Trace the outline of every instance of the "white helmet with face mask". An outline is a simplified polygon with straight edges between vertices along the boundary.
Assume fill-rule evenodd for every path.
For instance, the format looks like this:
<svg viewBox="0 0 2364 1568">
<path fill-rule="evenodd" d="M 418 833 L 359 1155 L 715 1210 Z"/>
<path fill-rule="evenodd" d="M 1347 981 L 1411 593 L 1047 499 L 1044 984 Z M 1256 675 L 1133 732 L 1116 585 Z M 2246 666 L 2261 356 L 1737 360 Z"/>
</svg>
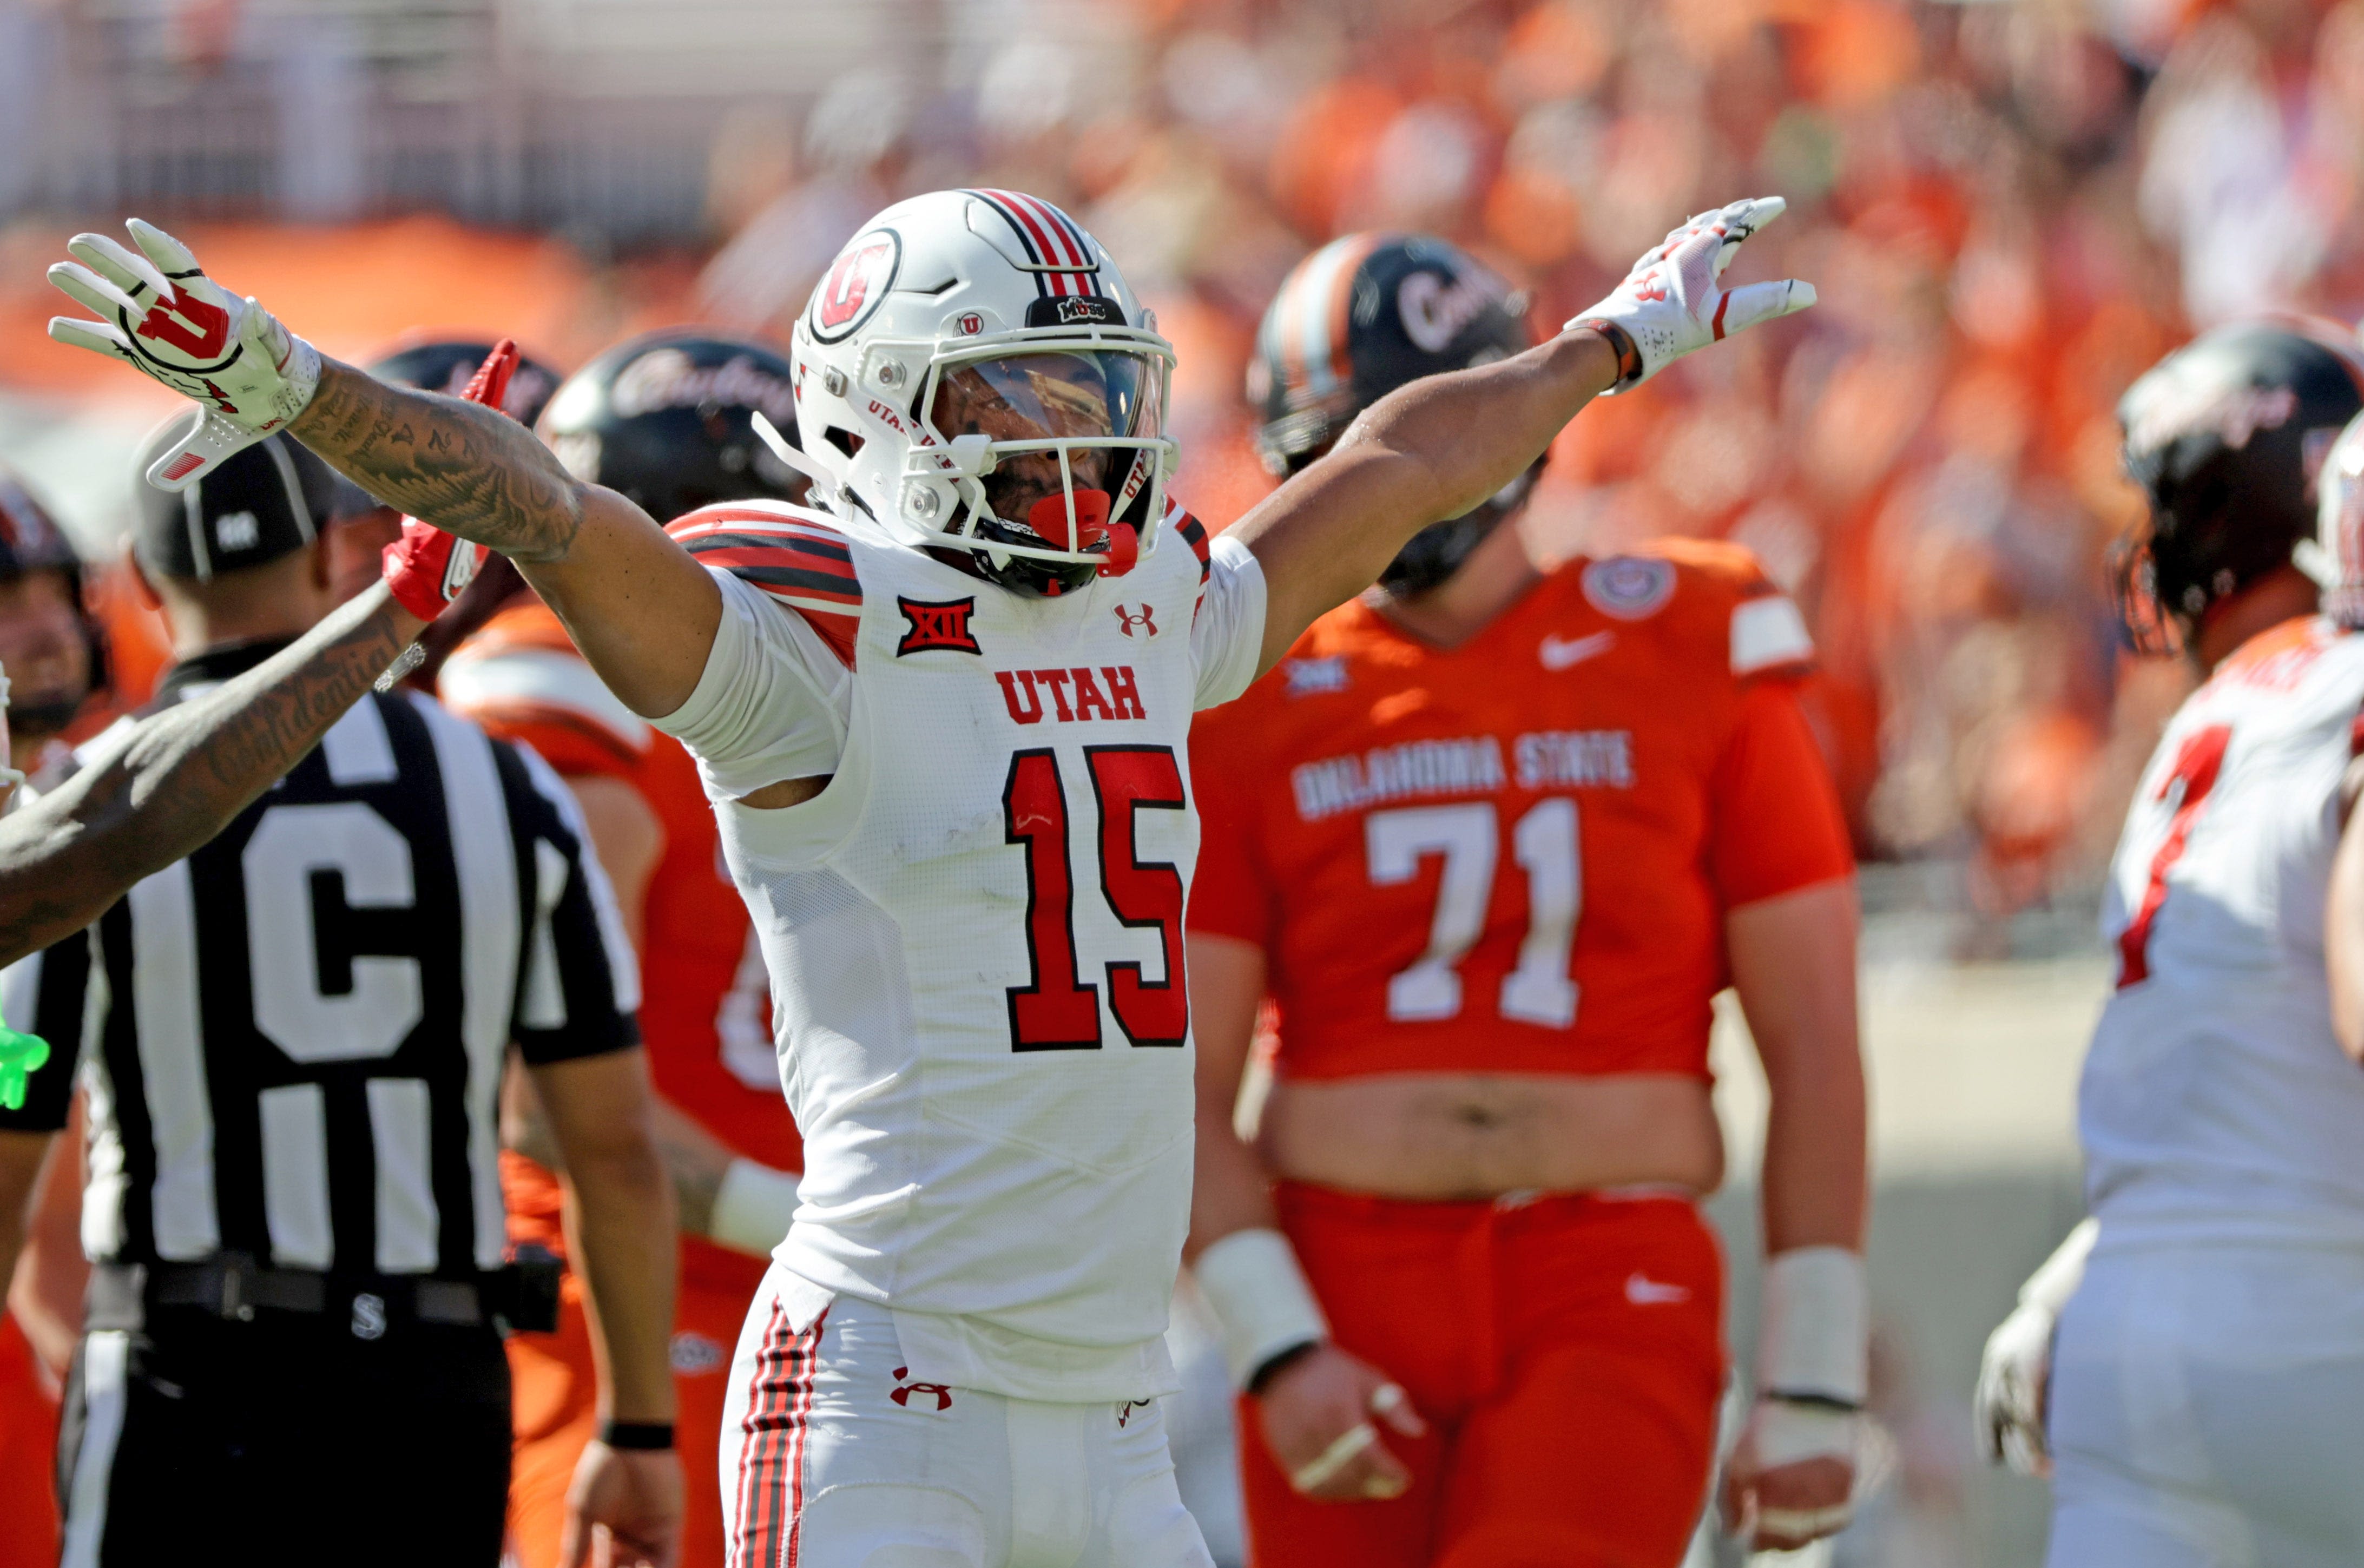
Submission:
<svg viewBox="0 0 2364 1568">
<path fill-rule="evenodd" d="M 1163 431 L 1174 352 L 1096 239 L 1049 202 L 1005 190 L 953 190 L 913 197 L 883 210 L 839 253 L 798 320 L 792 340 L 802 454 L 821 475 L 811 499 L 852 519 L 865 519 L 912 548 L 969 550 L 986 577 L 1017 592 L 1051 597 L 1077 591 L 1098 575 L 1121 575 L 1155 545 L 1177 447 Z"/>
</svg>

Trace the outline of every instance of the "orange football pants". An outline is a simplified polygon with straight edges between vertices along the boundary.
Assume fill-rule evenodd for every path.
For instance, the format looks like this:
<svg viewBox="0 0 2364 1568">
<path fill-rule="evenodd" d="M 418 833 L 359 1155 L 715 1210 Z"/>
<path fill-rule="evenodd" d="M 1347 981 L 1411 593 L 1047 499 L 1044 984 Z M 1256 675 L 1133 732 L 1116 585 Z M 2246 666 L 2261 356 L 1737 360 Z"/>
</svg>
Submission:
<svg viewBox="0 0 2364 1568">
<path fill-rule="evenodd" d="M 1295 1494 L 1265 1445 L 1254 1401 L 1241 1400 L 1239 1419 L 1251 1568 L 1676 1568 L 1707 1499 L 1723 1376 L 1721 1251 L 1694 1205 L 1680 1196 L 1564 1195 L 1471 1203 L 1420 1203 L 1369 1197 L 1284 1182 L 1277 1194 L 1281 1221 L 1330 1319 L 1337 1343 L 1400 1382 L 1431 1431 L 1418 1440 L 1381 1429 L 1414 1479 L 1404 1496 L 1386 1502 L 1322 1503 Z"/>
<path fill-rule="evenodd" d="M 507 1341 L 513 1383 L 514 1446 L 508 1522 L 510 1540 L 522 1568 L 555 1568 L 559 1559 L 567 1493 L 581 1452 L 597 1433 L 597 1379 L 579 1282 L 571 1271 L 563 1280 L 559 1327 L 554 1333 L 514 1334 Z M 720 1428 L 730 1360 L 750 1302 L 768 1262 L 721 1251 L 720 1248 L 685 1245 L 670 1350 L 676 1397 L 676 1447 L 686 1485 L 680 1568 L 723 1568 L 726 1550 L 719 1482 Z"/>
<path fill-rule="evenodd" d="M 0 1306 L 0 1563 L 34 1565 L 56 1562 L 60 1547 L 56 1484 L 59 1407 L 44 1385 L 31 1348 L 13 1317 Z"/>
</svg>

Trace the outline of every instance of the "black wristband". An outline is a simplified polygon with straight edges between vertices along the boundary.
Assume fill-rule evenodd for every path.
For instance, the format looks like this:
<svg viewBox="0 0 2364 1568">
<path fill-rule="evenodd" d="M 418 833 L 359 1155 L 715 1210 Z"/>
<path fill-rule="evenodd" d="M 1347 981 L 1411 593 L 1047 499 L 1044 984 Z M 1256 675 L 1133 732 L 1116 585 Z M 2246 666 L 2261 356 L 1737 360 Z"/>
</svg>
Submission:
<svg viewBox="0 0 2364 1568">
<path fill-rule="evenodd" d="M 630 1422 L 610 1420 L 602 1424 L 598 1440 L 609 1448 L 619 1451 L 672 1451 L 675 1446 L 675 1427 L 671 1422 Z"/>
<path fill-rule="evenodd" d="M 1258 1396 L 1279 1373 L 1319 1348 L 1321 1340 L 1309 1340 L 1286 1348 L 1268 1357 L 1257 1365 L 1247 1379 L 1244 1391 L 1251 1396 Z"/>
<path fill-rule="evenodd" d="M 1619 323 L 1600 317 L 1589 317 L 1573 323 L 1575 328 L 1594 330 L 1601 336 L 1616 358 L 1618 375 L 1615 386 L 1621 387 L 1637 381 L 1643 372 L 1643 363 L 1637 344 L 1629 332 Z"/>
<path fill-rule="evenodd" d="M 1765 1389 L 1760 1392 L 1760 1398 L 1808 1408 L 1820 1409 L 1840 1414 L 1859 1414 L 1864 1408 L 1863 1402 L 1815 1391 Z"/>
</svg>

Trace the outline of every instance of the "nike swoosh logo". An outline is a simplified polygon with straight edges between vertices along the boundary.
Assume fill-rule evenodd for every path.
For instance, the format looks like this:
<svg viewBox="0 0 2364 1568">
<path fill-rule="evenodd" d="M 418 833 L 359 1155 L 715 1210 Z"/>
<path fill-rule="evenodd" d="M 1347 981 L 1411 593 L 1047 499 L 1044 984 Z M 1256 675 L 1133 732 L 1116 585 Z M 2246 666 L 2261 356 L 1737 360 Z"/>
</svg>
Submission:
<svg viewBox="0 0 2364 1568">
<path fill-rule="evenodd" d="M 1638 1271 L 1629 1275 L 1624 1284 L 1624 1293 L 1629 1303 L 1639 1306 L 1679 1303 L 1691 1299 L 1691 1292 L 1688 1287 L 1651 1280 Z"/>
<path fill-rule="evenodd" d="M 1540 662 L 1548 671 L 1558 672 L 1605 652 L 1614 644 L 1615 633 L 1604 630 L 1589 636 L 1569 639 L 1547 635 L 1538 646 Z"/>
</svg>

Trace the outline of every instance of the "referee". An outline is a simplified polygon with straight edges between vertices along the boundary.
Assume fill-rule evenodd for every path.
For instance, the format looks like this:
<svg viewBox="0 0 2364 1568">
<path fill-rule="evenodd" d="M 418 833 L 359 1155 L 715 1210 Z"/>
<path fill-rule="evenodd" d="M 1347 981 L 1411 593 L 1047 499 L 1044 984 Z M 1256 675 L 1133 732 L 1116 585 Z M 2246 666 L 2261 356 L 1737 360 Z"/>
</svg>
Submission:
<svg viewBox="0 0 2364 1568">
<path fill-rule="evenodd" d="M 35 1073 L 23 1107 L 0 1111 L 0 1242 L 13 1242 L 26 1156 L 63 1126 L 72 1083 L 84 1086 L 89 1127 L 82 1238 L 95 1268 L 61 1437 L 59 1475 L 69 1568 L 221 1555 L 255 1562 L 495 1564 L 500 1558 L 510 1449 L 509 1388 L 499 1329 L 534 1318 L 530 1273 L 505 1263 L 496 1094 L 509 1050 L 522 1055 L 566 1158 L 578 1258 L 603 1350 L 605 1435 L 576 1473 L 574 1534 L 604 1526 L 619 1562 L 670 1563 L 680 1504 L 666 1352 L 675 1250 L 670 1189 L 651 1142 L 631 958 L 571 797 L 547 766 L 413 695 L 372 695 L 333 725 L 319 746 L 205 848 L 137 884 L 96 925 L 0 975 L 6 1021 L 81 1057 L 79 1073 Z M 294 442 L 273 436 L 176 495 L 143 487 L 135 560 L 170 620 L 177 654 L 158 702 L 186 699 L 269 658 L 333 609 L 332 473 Z M 177 423 L 151 439 L 141 470 L 179 434 Z"/>
</svg>

